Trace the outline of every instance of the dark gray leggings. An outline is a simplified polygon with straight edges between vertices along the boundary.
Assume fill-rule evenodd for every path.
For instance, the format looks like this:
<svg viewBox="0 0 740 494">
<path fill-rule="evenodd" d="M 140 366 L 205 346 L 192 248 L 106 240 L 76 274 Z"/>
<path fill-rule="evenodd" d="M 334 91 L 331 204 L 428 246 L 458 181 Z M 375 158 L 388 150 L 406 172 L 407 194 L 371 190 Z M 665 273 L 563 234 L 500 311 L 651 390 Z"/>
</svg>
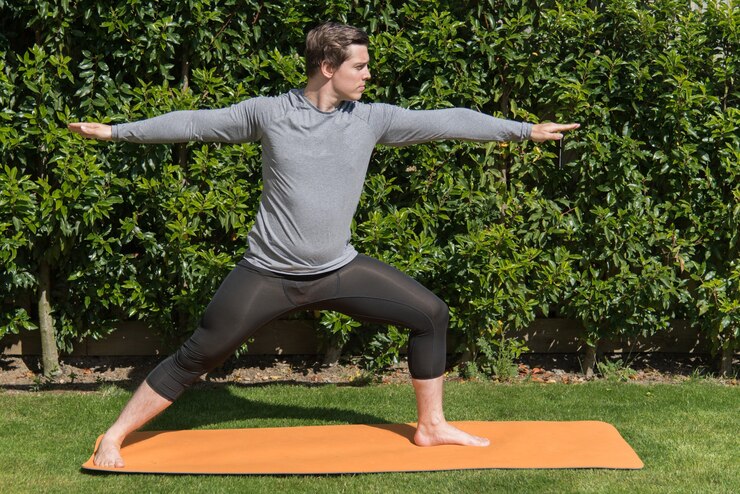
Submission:
<svg viewBox="0 0 740 494">
<path fill-rule="evenodd" d="M 205 311 L 198 328 L 176 353 L 166 359 L 149 374 L 147 381 L 151 388 L 166 399 L 173 401 L 200 376 L 218 366 L 262 326 L 294 310 L 335 310 L 361 320 L 385 323 L 410 328 L 408 359 L 411 376 L 418 379 L 429 379 L 441 376 L 445 369 L 446 336 L 449 319 L 448 308 L 444 302 L 423 286 L 405 274 L 382 262 L 360 254 L 348 264 L 333 272 L 311 276 L 285 276 L 258 269 L 243 259 L 226 278 Z"/>
</svg>

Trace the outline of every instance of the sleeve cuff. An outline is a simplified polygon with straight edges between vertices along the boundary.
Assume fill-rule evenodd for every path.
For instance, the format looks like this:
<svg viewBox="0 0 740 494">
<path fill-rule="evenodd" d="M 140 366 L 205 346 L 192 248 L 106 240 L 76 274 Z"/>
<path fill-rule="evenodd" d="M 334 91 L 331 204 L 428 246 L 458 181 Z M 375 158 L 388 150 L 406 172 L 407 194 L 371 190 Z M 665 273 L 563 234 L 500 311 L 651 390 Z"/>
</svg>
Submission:
<svg viewBox="0 0 740 494">
<path fill-rule="evenodd" d="M 520 139 L 522 141 L 530 139 L 532 130 L 534 124 L 527 122 L 522 122 L 521 132 Z"/>
</svg>

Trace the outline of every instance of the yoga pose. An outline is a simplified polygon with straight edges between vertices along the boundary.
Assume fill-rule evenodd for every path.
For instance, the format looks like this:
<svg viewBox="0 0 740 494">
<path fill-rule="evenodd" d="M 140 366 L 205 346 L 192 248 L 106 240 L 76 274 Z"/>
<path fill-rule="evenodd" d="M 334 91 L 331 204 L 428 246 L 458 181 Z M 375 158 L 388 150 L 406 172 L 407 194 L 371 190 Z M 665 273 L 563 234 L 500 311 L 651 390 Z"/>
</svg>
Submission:
<svg viewBox="0 0 740 494">
<path fill-rule="evenodd" d="M 418 446 L 453 444 L 488 446 L 488 439 L 467 434 L 446 422 L 442 408 L 448 314 L 448 306 L 422 285 L 391 266 L 358 253 L 350 243 L 350 227 L 360 196 L 371 154 L 376 144 L 399 146 L 444 139 L 479 141 L 531 139 L 537 141 L 562 139 L 562 132 L 578 128 L 578 124 L 533 124 L 499 119 L 467 109 L 413 111 L 386 104 L 358 102 L 370 77 L 367 33 L 353 27 L 329 22 L 311 30 L 306 40 L 307 86 L 275 97 L 256 97 L 223 109 L 175 112 L 141 121 L 110 126 L 98 123 L 70 123 L 68 129 L 88 138 L 143 143 L 168 143 L 194 141 L 237 143 L 260 141 L 262 146 L 263 191 L 255 223 L 248 236 L 248 248 L 243 258 L 223 282 L 202 317 L 198 328 L 179 350 L 152 371 L 105 434 L 93 458 L 97 466 L 124 467 L 119 448 L 125 437 L 164 410 L 195 380 L 224 361 L 260 327 L 289 312 L 301 309 L 331 309 L 359 318 L 409 328 L 408 363 L 417 401 L 418 422 L 414 440 Z"/>
</svg>

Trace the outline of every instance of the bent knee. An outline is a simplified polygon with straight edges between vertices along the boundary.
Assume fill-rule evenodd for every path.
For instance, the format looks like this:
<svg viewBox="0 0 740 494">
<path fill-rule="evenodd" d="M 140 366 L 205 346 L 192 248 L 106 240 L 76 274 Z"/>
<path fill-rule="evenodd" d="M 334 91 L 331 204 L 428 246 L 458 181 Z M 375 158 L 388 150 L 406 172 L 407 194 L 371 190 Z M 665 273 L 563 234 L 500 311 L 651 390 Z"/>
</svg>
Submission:
<svg viewBox="0 0 740 494">
<path fill-rule="evenodd" d="M 450 318 L 448 305 L 442 300 L 435 297 L 435 301 L 431 309 L 428 314 L 434 331 L 446 331 Z"/>
</svg>

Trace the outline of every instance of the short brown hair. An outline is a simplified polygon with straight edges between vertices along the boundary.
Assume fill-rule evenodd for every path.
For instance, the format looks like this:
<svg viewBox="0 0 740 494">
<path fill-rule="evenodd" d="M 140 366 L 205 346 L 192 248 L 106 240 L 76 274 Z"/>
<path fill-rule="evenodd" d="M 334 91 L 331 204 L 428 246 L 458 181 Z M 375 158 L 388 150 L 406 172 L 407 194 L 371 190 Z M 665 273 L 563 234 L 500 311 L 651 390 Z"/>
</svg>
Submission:
<svg viewBox="0 0 740 494">
<path fill-rule="evenodd" d="M 351 26 L 333 22 L 327 22 L 311 30 L 307 35 L 305 52 L 307 75 L 311 76 L 320 69 L 322 62 L 326 61 L 334 68 L 338 67 L 349 58 L 348 47 L 353 44 L 369 45 L 369 37 L 364 31 Z"/>
</svg>

